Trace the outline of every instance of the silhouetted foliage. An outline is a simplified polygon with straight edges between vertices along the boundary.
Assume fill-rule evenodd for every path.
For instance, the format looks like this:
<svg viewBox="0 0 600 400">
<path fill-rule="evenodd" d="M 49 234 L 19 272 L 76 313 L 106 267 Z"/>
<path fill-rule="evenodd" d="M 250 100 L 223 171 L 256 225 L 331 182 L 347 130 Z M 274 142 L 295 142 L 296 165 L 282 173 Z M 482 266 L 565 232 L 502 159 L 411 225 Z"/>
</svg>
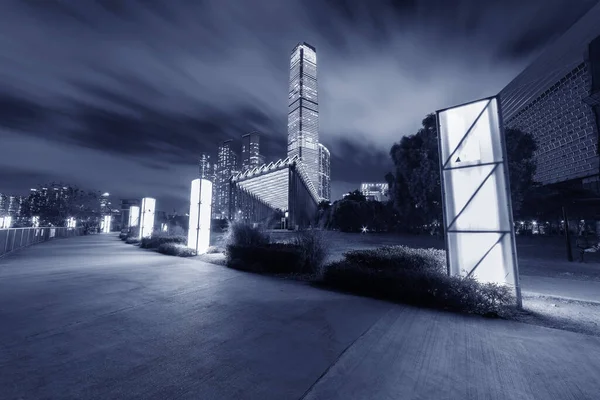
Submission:
<svg viewBox="0 0 600 400">
<path fill-rule="evenodd" d="M 67 218 L 72 217 L 84 221 L 98 218 L 100 215 L 100 192 L 94 191 L 88 191 L 81 189 L 76 186 L 53 182 L 46 185 L 41 185 L 27 197 L 22 206 L 21 213 L 23 217 L 30 218 L 34 216 L 39 216 L 40 220 L 40 225 L 64 226 Z"/>
<path fill-rule="evenodd" d="M 408 229 L 442 221 L 442 206 L 440 172 L 436 118 L 434 114 L 429 114 L 422 122 L 422 128 L 414 135 L 404 137 L 390 149 L 390 155 L 395 166 L 395 172 L 386 174 L 386 179 L 390 185 L 390 198 L 398 214 L 401 226 Z M 532 135 L 517 129 L 507 128 L 505 132 L 513 208 L 513 212 L 518 215 L 522 206 L 525 194 L 534 185 L 535 163 L 533 159 L 536 148 L 536 143 Z"/>
<path fill-rule="evenodd" d="M 327 285 L 355 293 L 394 301 L 435 308 L 494 316 L 510 311 L 514 301 L 509 288 L 503 285 L 480 283 L 472 278 L 449 276 L 446 271 L 445 251 L 433 249 L 416 249 L 403 246 L 395 246 L 369 250 L 352 251 L 343 255 L 344 259 L 326 266 L 323 275 L 323 282 Z"/>
</svg>

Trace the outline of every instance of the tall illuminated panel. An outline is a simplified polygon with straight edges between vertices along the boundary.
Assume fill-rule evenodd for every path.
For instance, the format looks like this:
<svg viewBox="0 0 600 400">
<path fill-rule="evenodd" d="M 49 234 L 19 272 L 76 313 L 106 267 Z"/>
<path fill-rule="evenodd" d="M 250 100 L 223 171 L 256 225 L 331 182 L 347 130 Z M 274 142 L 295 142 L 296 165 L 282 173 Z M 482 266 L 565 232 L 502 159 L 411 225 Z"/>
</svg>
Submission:
<svg viewBox="0 0 600 400">
<path fill-rule="evenodd" d="M 521 300 L 510 194 L 504 137 L 500 124 L 500 111 L 497 97 L 492 97 L 437 112 L 444 217 L 448 270 L 449 275 L 471 276 L 482 282 L 504 284 L 513 287 L 519 308 Z"/>
<path fill-rule="evenodd" d="M 129 226 L 130 228 L 135 227 L 139 225 L 140 211 L 140 207 L 136 206 L 130 206 L 129 219 Z"/>
<path fill-rule="evenodd" d="M 210 243 L 211 211 L 212 191 L 212 182 L 205 179 L 196 179 L 192 181 L 190 197 L 189 227 L 188 236 L 188 247 L 196 250 L 198 254 L 206 253 L 209 247 Z"/>
<path fill-rule="evenodd" d="M 102 232 L 107 233 L 111 232 L 112 216 L 110 215 L 105 215 L 103 219 L 102 230 Z"/>
<path fill-rule="evenodd" d="M 155 210 L 156 200 L 153 198 L 143 198 L 141 205 L 140 227 L 139 238 L 151 237 L 154 228 Z"/>
</svg>

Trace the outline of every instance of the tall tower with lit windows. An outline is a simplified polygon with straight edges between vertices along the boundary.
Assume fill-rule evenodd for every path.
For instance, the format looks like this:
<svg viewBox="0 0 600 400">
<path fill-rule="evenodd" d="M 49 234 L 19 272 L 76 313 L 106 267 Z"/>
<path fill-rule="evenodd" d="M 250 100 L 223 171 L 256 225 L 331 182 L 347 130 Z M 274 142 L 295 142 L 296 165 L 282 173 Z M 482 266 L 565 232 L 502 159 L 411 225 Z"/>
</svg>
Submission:
<svg viewBox="0 0 600 400">
<path fill-rule="evenodd" d="M 299 156 L 307 173 L 308 177 L 316 188 L 319 184 L 319 117 L 317 87 L 317 69 L 316 48 L 304 42 L 296 45 L 291 54 L 289 91 L 288 136 L 288 157 Z"/>
</svg>

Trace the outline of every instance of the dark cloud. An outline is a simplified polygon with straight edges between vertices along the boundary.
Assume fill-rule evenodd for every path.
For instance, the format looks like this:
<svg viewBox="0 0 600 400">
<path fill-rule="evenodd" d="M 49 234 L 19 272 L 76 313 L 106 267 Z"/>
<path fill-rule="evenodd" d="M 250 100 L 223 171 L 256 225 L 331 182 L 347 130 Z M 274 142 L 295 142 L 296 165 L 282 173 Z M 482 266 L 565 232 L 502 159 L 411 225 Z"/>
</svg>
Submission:
<svg viewBox="0 0 600 400">
<path fill-rule="evenodd" d="M 11 147 L 0 161 L 0 169 L 19 168 L 42 175 L 52 170 L 68 179 L 127 196 L 160 195 L 168 202 L 186 205 L 187 185 L 196 172 L 196 161 L 201 151 L 215 153 L 219 142 L 255 130 L 263 133 L 261 146 L 269 161 L 285 157 L 287 141 L 287 101 L 289 54 L 296 42 L 307 41 L 317 47 L 319 71 L 320 136 L 332 153 L 332 177 L 335 197 L 364 181 L 382 180 L 389 167 L 388 148 L 404 135 L 416 132 L 424 115 L 437 109 L 496 93 L 512 79 L 539 50 L 581 16 L 595 1 L 538 0 L 507 0 L 502 2 L 427 0 L 421 1 L 301 0 L 194 0 L 91 1 L 15 1 L 3 3 L 0 25 L 0 144 Z M 19 187 L 17 175 L 2 176 L 12 189 Z"/>
</svg>

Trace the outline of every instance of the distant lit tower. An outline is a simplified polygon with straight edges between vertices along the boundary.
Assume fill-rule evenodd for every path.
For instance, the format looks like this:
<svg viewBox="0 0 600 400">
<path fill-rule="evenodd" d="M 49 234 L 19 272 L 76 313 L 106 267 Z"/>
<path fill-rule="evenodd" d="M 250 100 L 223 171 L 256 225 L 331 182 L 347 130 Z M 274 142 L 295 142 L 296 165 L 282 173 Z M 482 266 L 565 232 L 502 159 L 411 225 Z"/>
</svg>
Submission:
<svg viewBox="0 0 600 400">
<path fill-rule="evenodd" d="M 314 186 L 318 186 L 319 162 L 318 150 L 319 138 L 319 115 L 317 89 L 317 71 L 316 48 L 304 42 L 297 45 L 291 53 L 289 91 L 288 136 L 288 157 L 299 156 L 310 179 Z"/>
<path fill-rule="evenodd" d="M 4 194 L 0 194 L 0 216 L 4 216 L 7 212 L 8 204 L 8 196 Z"/>
<path fill-rule="evenodd" d="M 241 169 L 243 173 L 248 170 L 256 167 L 260 165 L 260 133 L 255 131 L 249 133 L 242 136 Z"/>
<path fill-rule="evenodd" d="M 319 143 L 318 148 L 319 149 L 318 156 L 319 164 L 318 177 L 318 185 L 317 190 L 320 198 L 329 201 L 331 198 L 331 190 L 330 183 L 331 179 L 330 164 L 330 153 L 328 149 L 323 145 Z"/>
<path fill-rule="evenodd" d="M 199 177 L 202 179 L 207 179 L 212 181 L 211 165 L 210 160 L 210 155 L 206 153 L 202 153 L 199 160 Z"/>
<path fill-rule="evenodd" d="M 229 181 L 232 175 L 236 174 L 238 172 L 237 163 L 237 156 L 233 149 L 233 140 L 226 140 L 218 148 L 216 183 L 214 190 L 217 192 L 215 200 L 215 216 L 218 218 L 225 218 L 228 212 L 229 204 Z"/>
</svg>

